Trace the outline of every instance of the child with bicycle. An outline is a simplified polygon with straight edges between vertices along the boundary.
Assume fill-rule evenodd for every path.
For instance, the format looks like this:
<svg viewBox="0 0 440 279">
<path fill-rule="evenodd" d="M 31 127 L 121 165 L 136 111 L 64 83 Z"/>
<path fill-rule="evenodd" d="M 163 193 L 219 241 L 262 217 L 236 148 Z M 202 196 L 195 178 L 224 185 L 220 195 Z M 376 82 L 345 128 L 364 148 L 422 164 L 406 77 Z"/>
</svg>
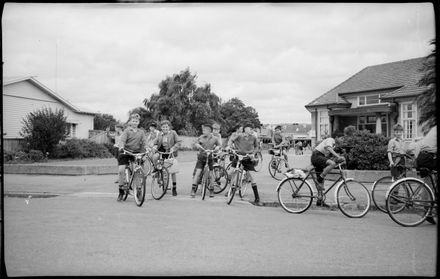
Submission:
<svg viewBox="0 0 440 279">
<path fill-rule="evenodd" d="M 275 130 L 272 136 L 272 141 L 273 149 L 278 150 L 280 150 L 282 156 L 284 156 L 286 163 L 288 162 L 288 158 L 286 150 L 286 148 L 289 144 L 289 143 L 285 136 L 282 132 L 282 128 L 281 125 L 277 125 L 275 128 Z"/>
<path fill-rule="evenodd" d="M 323 201 L 323 193 L 325 190 L 324 185 L 324 181 L 325 177 L 332 169 L 336 167 L 338 162 L 342 162 L 346 159 L 334 151 L 335 145 L 335 138 L 336 134 L 332 135 L 332 136 L 325 139 L 315 147 L 312 153 L 311 160 L 312 165 L 314 166 L 317 177 L 317 181 L 316 186 L 318 193 L 318 197 L 316 205 L 324 207 L 330 207 Z M 332 159 L 331 156 L 332 155 L 337 159 Z M 344 129 L 344 133 L 346 132 Z"/>
<path fill-rule="evenodd" d="M 405 171 L 405 153 L 406 155 L 405 147 L 405 143 L 403 140 L 403 127 L 399 124 L 395 124 L 393 127 L 394 137 L 388 142 L 387 155 L 391 172 L 391 176 L 395 179 L 400 178 L 401 173 Z"/>
<path fill-rule="evenodd" d="M 119 144 L 118 166 L 119 180 L 119 193 L 117 201 L 121 201 L 123 197 L 124 193 L 128 186 L 125 182 L 125 168 L 134 158 L 132 155 L 124 154 L 124 148 L 131 152 L 136 153 L 145 152 L 147 148 L 147 141 L 146 136 L 144 131 L 138 127 L 140 122 L 140 118 L 139 114 L 132 114 L 129 119 L 128 126 L 124 131 L 121 136 Z"/>
<path fill-rule="evenodd" d="M 248 123 L 243 125 L 244 133 L 235 133 L 231 135 L 229 148 L 232 148 L 236 150 L 238 154 L 242 155 L 251 154 L 255 155 L 258 150 L 258 142 L 256 138 L 252 134 L 252 124 Z M 260 206 L 262 205 L 260 201 L 257 185 L 254 180 L 252 176 L 250 171 L 255 171 L 255 161 L 249 158 L 245 158 L 242 162 L 244 169 L 248 174 L 248 178 L 251 184 L 253 190 L 254 196 L 254 204 Z M 231 167 L 231 171 L 227 174 L 232 176 L 232 174 L 237 166 L 238 158 L 234 156 Z M 234 179 L 231 176 L 231 181 Z"/>
<path fill-rule="evenodd" d="M 199 178 L 202 171 L 207 163 L 209 170 L 209 175 L 212 179 L 213 163 L 213 159 L 212 154 L 208 157 L 206 150 L 212 150 L 217 151 L 221 149 L 221 142 L 220 138 L 216 136 L 212 133 L 213 127 L 211 124 L 207 123 L 202 125 L 202 134 L 197 140 L 194 146 L 200 150 L 197 156 L 197 160 L 192 184 L 191 195 L 194 199 L 197 188 Z M 211 182 L 209 189 L 210 193 L 210 197 L 214 197 L 214 188 Z"/>
<path fill-rule="evenodd" d="M 420 142 L 418 142 L 415 154 L 416 158 L 416 169 L 420 171 L 420 175 L 431 188 L 435 187 L 428 176 L 430 174 L 426 172 L 426 169 L 431 170 L 429 171 L 437 170 L 437 128 L 435 124 L 429 131 L 422 139 Z M 431 215 L 427 217 L 426 221 L 432 224 L 436 224 L 436 222 Z"/>
<path fill-rule="evenodd" d="M 174 158 L 173 163 L 175 166 L 177 163 L 178 147 L 179 149 L 181 141 L 179 138 L 175 130 L 171 130 L 171 123 L 167 120 L 163 120 L 160 124 L 161 128 L 161 132 L 156 139 L 153 146 L 153 150 L 156 150 L 161 152 L 172 153 Z M 170 172 L 172 180 L 172 195 L 177 197 L 177 193 L 176 186 L 177 188 L 176 177 L 176 173 L 179 171 L 175 168 Z M 155 153 L 152 159 L 155 166 L 159 158 L 160 154 Z M 167 154 L 163 154 L 163 158 L 166 159 L 170 156 Z"/>
</svg>

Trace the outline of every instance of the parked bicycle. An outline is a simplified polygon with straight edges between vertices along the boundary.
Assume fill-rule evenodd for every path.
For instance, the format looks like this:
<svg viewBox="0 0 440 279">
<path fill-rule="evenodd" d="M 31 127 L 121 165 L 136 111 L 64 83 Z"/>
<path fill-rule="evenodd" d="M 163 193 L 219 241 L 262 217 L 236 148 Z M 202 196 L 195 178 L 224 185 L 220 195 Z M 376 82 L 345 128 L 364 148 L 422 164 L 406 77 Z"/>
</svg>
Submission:
<svg viewBox="0 0 440 279">
<path fill-rule="evenodd" d="M 244 170 L 244 167 L 242 163 L 243 159 L 249 159 L 254 160 L 255 156 L 252 154 L 246 154 L 244 155 L 238 154 L 236 150 L 231 150 L 232 155 L 237 157 L 238 159 L 237 165 L 232 174 L 230 178 L 230 186 L 227 195 L 227 204 L 231 204 L 232 201 L 237 190 L 238 190 L 239 196 L 243 199 L 251 183 L 249 177 L 248 171 Z M 231 162 L 226 170 L 227 172 L 233 166 Z"/>
<path fill-rule="evenodd" d="M 335 186 L 335 200 L 341 212 L 348 217 L 355 218 L 359 218 L 365 216 L 369 210 L 371 202 L 369 192 L 363 184 L 351 178 L 346 178 L 342 166 L 345 162 L 338 164 L 336 174 L 339 176 L 329 188 L 323 192 L 323 200 L 325 200 L 326 194 Z M 313 167 L 309 170 L 304 170 L 308 175 L 293 175 L 287 172 L 284 178 L 279 184 L 276 190 L 279 202 L 283 209 L 290 213 L 302 213 L 309 209 L 314 199 L 318 199 L 318 196 L 312 191 L 312 187 L 308 180 L 311 178 L 314 181 L 316 189 L 316 172 Z"/>
<path fill-rule="evenodd" d="M 133 195 L 136 205 L 140 207 L 144 203 L 145 199 L 146 185 L 146 175 L 144 171 L 144 161 L 146 157 L 147 153 L 134 153 L 128 150 L 123 149 L 123 154 L 134 156 L 134 160 L 129 160 L 129 164 L 125 167 L 125 177 L 124 194 L 122 199 L 125 201 L 129 195 Z"/>
<path fill-rule="evenodd" d="M 414 177 L 402 178 L 394 182 L 389 189 L 387 193 L 386 206 L 387 212 L 391 219 L 401 226 L 410 227 L 418 226 L 426 220 L 428 216 L 432 216 L 435 219 L 437 219 L 438 213 L 438 199 L 437 176 L 437 171 L 432 171 L 423 167 L 419 172 L 426 172 L 427 176 L 426 179 L 430 181 L 432 186 L 431 188 L 424 180 Z"/>
<path fill-rule="evenodd" d="M 218 161 L 220 154 L 220 152 L 214 152 L 214 150 L 206 150 L 204 151 L 207 155 L 207 161 L 211 158 L 215 161 L 217 161 L 213 166 L 212 174 L 210 177 L 210 173 L 208 164 L 205 164 L 204 168 L 201 172 L 198 180 L 196 192 L 200 190 L 203 201 L 206 195 L 207 190 L 212 186 L 215 194 L 221 193 L 226 187 L 229 181 L 227 173 L 225 169 L 221 165 Z"/>
<path fill-rule="evenodd" d="M 282 152 L 288 148 L 288 146 L 283 146 L 279 149 L 269 149 L 269 154 L 273 155 L 272 156 L 271 161 L 270 159 L 268 167 L 270 175 L 277 180 L 282 180 L 284 176 L 284 172 L 285 174 L 289 168 L 290 168 L 288 162 L 284 157 Z"/>
<path fill-rule="evenodd" d="M 386 194 L 389 188 L 395 181 L 400 179 L 406 177 L 407 171 L 409 171 L 413 168 L 408 164 L 404 166 L 399 164 L 397 167 L 399 174 L 397 178 L 392 177 L 391 175 L 380 178 L 373 183 L 371 193 L 373 202 L 377 209 L 387 214 L 386 205 Z M 405 154 L 405 157 L 411 160 L 415 159 L 412 156 Z"/>
<path fill-rule="evenodd" d="M 151 185 L 151 192 L 154 199 L 159 200 L 166 194 L 168 188 L 169 182 L 169 173 L 168 168 L 172 167 L 172 162 L 174 157 L 172 152 L 164 152 L 156 151 L 159 155 L 157 162 L 153 166 Z M 168 155 L 167 159 L 164 158 L 164 155 Z"/>
</svg>

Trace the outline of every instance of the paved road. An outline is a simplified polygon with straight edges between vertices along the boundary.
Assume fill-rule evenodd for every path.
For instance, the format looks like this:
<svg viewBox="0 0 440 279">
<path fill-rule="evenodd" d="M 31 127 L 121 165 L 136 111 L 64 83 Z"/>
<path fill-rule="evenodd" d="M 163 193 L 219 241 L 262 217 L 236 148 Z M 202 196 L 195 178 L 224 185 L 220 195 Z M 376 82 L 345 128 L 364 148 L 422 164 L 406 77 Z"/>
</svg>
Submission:
<svg viewBox="0 0 440 279">
<path fill-rule="evenodd" d="M 82 275 L 137 275 L 142 276 L 167 275 L 308 276 L 357 276 L 361 275 L 410 276 L 436 276 L 437 227 L 426 223 L 416 228 L 404 228 L 394 223 L 387 215 L 374 211 L 370 212 L 362 219 L 349 219 L 338 211 L 322 210 L 314 208 L 300 215 L 289 214 L 278 207 L 256 207 L 246 201 L 236 200 L 228 207 L 222 194 L 202 202 L 199 196 L 194 199 L 189 198 L 190 177 L 182 175 L 193 169 L 193 163 L 181 163 L 182 172 L 179 178 L 179 196 L 166 195 L 161 201 L 155 201 L 149 196 L 145 204 L 140 208 L 135 205 L 131 197 L 124 203 L 116 203 L 116 186 L 113 175 L 91 176 L 65 176 L 5 175 L 5 191 L 10 193 L 14 191 L 31 193 L 46 192 L 59 195 L 51 198 L 40 198 L 4 197 L 4 246 L 6 267 L 9 276 Z M 273 192 L 276 185 L 266 172 L 261 172 L 258 179 L 264 201 L 277 197 Z"/>
</svg>

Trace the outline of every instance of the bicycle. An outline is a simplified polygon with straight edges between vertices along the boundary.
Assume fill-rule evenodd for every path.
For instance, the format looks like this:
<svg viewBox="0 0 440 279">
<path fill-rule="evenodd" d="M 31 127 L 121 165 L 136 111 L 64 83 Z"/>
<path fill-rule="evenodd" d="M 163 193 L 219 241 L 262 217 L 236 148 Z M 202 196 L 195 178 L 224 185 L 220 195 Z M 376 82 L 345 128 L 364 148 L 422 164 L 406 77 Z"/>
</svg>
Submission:
<svg viewBox="0 0 440 279">
<path fill-rule="evenodd" d="M 386 176 L 381 178 L 377 180 L 373 183 L 371 191 L 372 197 L 373 202 L 377 209 L 387 214 L 386 207 L 386 193 L 391 185 L 397 180 L 406 177 L 406 173 L 412 169 L 412 167 L 405 165 L 406 166 L 399 165 L 395 167 L 399 170 L 399 176 L 395 178 L 391 176 Z M 406 154 L 404 156 L 410 159 L 414 158 Z"/>
<path fill-rule="evenodd" d="M 277 180 L 282 180 L 284 176 L 283 174 L 286 173 L 289 168 L 290 168 L 287 160 L 284 158 L 283 153 L 284 149 L 288 147 L 289 146 L 283 146 L 279 149 L 270 149 L 268 153 L 272 155 L 271 161 L 270 159 L 268 167 L 270 175 Z"/>
<path fill-rule="evenodd" d="M 337 164 L 337 173 L 339 176 L 335 181 L 323 194 L 323 200 L 325 200 L 326 195 L 332 188 L 336 186 L 335 193 L 335 199 L 340 210 L 345 216 L 352 218 L 359 218 L 365 216 L 370 209 L 371 199 L 367 188 L 361 183 L 351 178 L 346 178 L 341 165 L 345 164 L 345 161 Z M 318 199 L 318 196 L 313 194 L 312 187 L 308 181 L 309 177 L 315 182 L 315 188 L 317 184 L 315 167 L 308 170 L 303 170 L 309 173 L 302 177 L 292 176 L 287 173 L 285 174 L 285 178 L 280 182 L 276 189 L 278 197 L 278 201 L 285 211 L 292 213 L 302 213 L 309 209 L 312 203 L 314 198 Z"/>
<path fill-rule="evenodd" d="M 160 200 L 166 193 L 168 188 L 169 182 L 169 175 L 168 168 L 171 167 L 172 163 L 170 163 L 173 158 L 173 152 L 165 152 L 155 151 L 160 155 L 156 163 L 157 164 L 153 164 L 153 168 L 151 186 L 151 194 L 155 200 Z M 162 155 L 169 155 L 168 159 L 164 159 Z"/>
<path fill-rule="evenodd" d="M 426 172 L 430 181 L 433 186 L 431 187 L 424 181 L 416 177 L 401 178 L 393 183 L 387 192 L 386 207 L 388 214 L 393 221 L 402 226 L 409 227 L 418 226 L 426 220 L 428 216 L 432 216 L 433 218 L 437 218 L 438 210 L 438 202 L 437 175 L 437 171 L 421 168 L 419 172 Z"/>
<path fill-rule="evenodd" d="M 129 160 L 129 164 L 126 165 L 125 172 L 124 194 L 122 200 L 125 201 L 129 195 L 133 195 L 136 205 L 140 207 L 144 203 L 145 199 L 146 185 L 146 176 L 143 167 L 143 161 L 147 153 L 148 152 L 140 153 L 134 153 L 128 150 L 123 149 L 123 154 L 134 156 L 134 160 Z"/>
<path fill-rule="evenodd" d="M 229 181 L 228 176 L 225 169 L 218 163 L 214 163 L 212 172 L 212 176 L 208 175 L 210 174 L 208 163 L 206 163 L 199 176 L 198 181 L 196 193 L 200 187 L 201 191 L 202 199 L 203 201 L 205 198 L 207 189 L 212 185 L 214 189 L 214 194 L 221 193 L 226 187 Z M 214 150 L 203 150 L 207 155 L 207 162 L 210 158 L 214 159 L 219 156 L 219 152 L 215 153 L 214 154 Z M 214 178 L 214 181 L 211 179 Z"/>
<path fill-rule="evenodd" d="M 242 163 L 243 159 L 254 159 L 254 154 L 247 154 L 243 155 L 239 154 L 235 150 L 231 150 L 231 153 L 238 158 L 237 166 L 234 171 L 230 178 L 231 184 L 228 191 L 227 196 L 227 204 L 230 205 L 234 197 L 236 191 L 238 190 L 240 198 L 243 199 L 245 195 L 249 185 L 251 184 L 249 176 L 248 171 L 244 170 L 244 167 Z M 232 163 L 230 163 L 227 170 L 232 167 Z"/>
</svg>

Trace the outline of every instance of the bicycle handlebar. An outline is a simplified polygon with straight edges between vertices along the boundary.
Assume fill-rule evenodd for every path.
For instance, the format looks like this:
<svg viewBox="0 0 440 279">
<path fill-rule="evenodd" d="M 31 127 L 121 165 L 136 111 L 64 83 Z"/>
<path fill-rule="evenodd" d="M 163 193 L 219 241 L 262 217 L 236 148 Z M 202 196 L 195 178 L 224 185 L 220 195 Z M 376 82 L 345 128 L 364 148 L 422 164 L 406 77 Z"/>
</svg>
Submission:
<svg viewBox="0 0 440 279">
<path fill-rule="evenodd" d="M 140 158 L 146 155 L 149 152 L 144 152 L 134 153 L 126 149 L 122 149 L 122 153 L 125 154 L 130 155 L 136 157 L 140 157 Z"/>
</svg>

